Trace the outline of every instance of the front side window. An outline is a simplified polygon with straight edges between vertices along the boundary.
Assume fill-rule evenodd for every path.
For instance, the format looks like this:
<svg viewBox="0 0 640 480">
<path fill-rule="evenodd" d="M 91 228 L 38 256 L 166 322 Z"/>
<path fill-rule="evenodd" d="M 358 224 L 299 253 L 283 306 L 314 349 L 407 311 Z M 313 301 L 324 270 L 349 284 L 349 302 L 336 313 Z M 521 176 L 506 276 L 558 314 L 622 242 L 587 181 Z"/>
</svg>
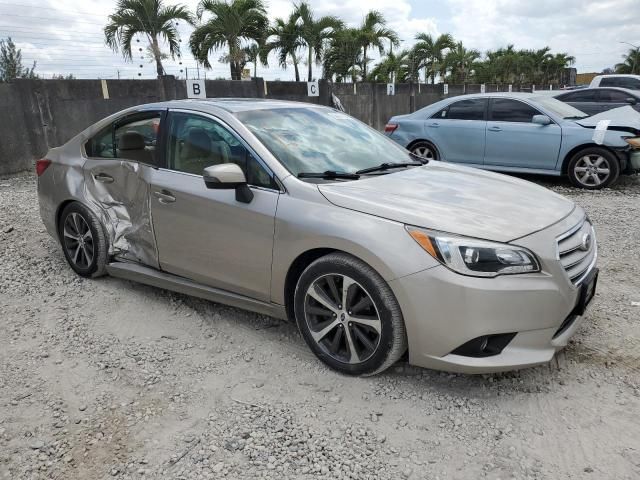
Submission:
<svg viewBox="0 0 640 480">
<path fill-rule="evenodd" d="M 171 112 L 169 120 L 169 132 L 167 144 L 167 153 L 168 167 L 173 170 L 202 176 L 204 169 L 210 166 L 228 163 L 234 163 L 240 166 L 246 177 L 249 185 L 277 189 L 275 181 L 272 176 L 255 158 L 237 137 L 225 127 L 211 119 L 193 114 L 177 112 Z"/>
<path fill-rule="evenodd" d="M 490 120 L 495 121 L 506 122 L 529 123 L 532 121 L 532 117 L 540 113 L 534 108 L 523 102 L 516 100 L 500 98 L 494 98 L 492 100 Z"/>
<path fill-rule="evenodd" d="M 600 90 L 600 101 L 604 103 L 627 103 L 630 96 L 624 92 L 610 89 Z"/>
<path fill-rule="evenodd" d="M 282 165 L 294 175 L 304 172 L 319 172 L 332 171 L 352 173 L 358 170 L 377 166 L 383 163 L 412 162 L 418 161 L 409 152 L 390 139 L 347 114 L 322 107 L 286 107 L 270 109 L 260 109 L 238 112 L 235 115 L 279 161 Z"/>
<path fill-rule="evenodd" d="M 564 102 L 596 102 L 597 91 L 593 90 L 585 90 L 583 91 L 578 91 L 565 94 L 557 97 L 560 100 Z"/>
<path fill-rule="evenodd" d="M 468 99 L 455 102 L 449 105 L 446 109 L 442 110 L 435 115 L 434 118 L 464 120 L 484 120 L 485 118 L 486 105 L 487 99 Z"/>
</svg>

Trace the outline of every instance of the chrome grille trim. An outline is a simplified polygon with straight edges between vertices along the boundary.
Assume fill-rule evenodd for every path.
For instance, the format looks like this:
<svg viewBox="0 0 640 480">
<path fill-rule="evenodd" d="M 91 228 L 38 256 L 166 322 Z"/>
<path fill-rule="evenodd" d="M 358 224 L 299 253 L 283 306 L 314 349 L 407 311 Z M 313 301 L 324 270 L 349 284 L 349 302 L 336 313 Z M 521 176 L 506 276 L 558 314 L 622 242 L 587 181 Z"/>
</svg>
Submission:
<svg viewBox="0 0 640 480">
<path fill-rule="evenodd" d="M 579 223 L 566 232 L 556 238 L 556 245 L 557 259 L 562 266 L 566 274 L 569 281 L 575 286 L 579 286 L 589 274 L 596 264 L 597 256 L 597 242 L 594 228 L 585 216 Z M 581 254 L 577 252 L 582 250 L 583 235 L 588 233 L 592 236 L 592 240 L 588 250 Z"/>
</svg>

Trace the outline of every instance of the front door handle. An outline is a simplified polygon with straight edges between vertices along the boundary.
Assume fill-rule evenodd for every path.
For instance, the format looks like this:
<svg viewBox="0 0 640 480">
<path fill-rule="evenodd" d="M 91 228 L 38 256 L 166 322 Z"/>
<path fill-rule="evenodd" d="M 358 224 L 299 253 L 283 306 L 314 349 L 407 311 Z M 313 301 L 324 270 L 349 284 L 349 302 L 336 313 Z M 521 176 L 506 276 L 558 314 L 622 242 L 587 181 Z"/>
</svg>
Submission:
<svg viewBox="0 0 640 480">
<path fill-rule="evenodd" d="M 111 176 L 103 173 L 99 173 L 94 175 L 94 179 L 99 182 L 104 183 L 113 183 L 115 179 Z"/>
<path fill-rule="evenodd" d="M 491 126 L 493 127 L 488 127 L 488 131 L 499 132 L 503 130 L 499 127 L 497 126 Z"/>
<path fill-rule="evenodd" d="M 160 203 L 166 204 L 168 203 L 172 203 L 176 201 L 176 198 L 167 190 L 164 190 L 160 191 L 154 191 L 154 194 Z"/>
<path fill-rule="evenodd" d="M 435 122 L 434 123 L 428 124 L 428 126 L 433 128 L 437 128 L 439 127 L 439 123 Z"/>
</svg>

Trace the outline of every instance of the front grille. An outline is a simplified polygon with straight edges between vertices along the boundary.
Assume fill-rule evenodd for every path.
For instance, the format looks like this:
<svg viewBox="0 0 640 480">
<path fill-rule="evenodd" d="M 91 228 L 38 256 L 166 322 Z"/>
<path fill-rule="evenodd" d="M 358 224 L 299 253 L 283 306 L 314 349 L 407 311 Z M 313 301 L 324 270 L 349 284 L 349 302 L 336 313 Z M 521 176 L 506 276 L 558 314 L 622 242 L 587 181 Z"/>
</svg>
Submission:
<svg viewBox="0 0 640 480">
<path fill-rule="evenodd" d="M 595 232 L 590 222 L 586 218 L 576 226 L 564 234 L 557 238 L 558 259 L 566 272 L 572 284 L 578 287 L 594 266 L 597 255 L 597 246 Z"/>
</svg>

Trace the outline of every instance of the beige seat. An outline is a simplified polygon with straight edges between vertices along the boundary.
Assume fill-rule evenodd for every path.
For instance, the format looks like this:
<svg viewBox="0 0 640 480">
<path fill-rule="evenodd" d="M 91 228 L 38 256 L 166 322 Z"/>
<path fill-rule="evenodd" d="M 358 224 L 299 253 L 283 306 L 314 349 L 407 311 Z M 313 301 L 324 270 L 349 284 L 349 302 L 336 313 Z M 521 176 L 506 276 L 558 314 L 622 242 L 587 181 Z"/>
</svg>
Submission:
<svg viewBox="0 0 640 480">
<path fill-rule="evenodd" d="M 127 131 L 123 133 L 118 142 L 118 158 L 128 159 L 147 164 L 153 164 L 153 155 L 151 151 L 146 149 L 144 137 L 139 133 L 135 131 Z"/>
</svg>

